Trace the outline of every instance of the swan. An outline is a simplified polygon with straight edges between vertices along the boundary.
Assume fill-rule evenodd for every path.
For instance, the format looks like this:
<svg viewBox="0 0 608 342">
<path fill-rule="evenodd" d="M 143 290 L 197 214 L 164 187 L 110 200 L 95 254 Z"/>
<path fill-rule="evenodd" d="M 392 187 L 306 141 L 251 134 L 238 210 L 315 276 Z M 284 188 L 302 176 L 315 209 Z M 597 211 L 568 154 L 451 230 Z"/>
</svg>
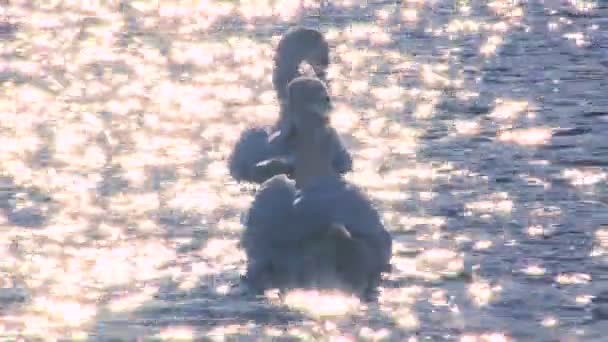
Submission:
<svg viewBox="0 0 608 342">
<path fill-rule="evenodd" d="M 262 184 L 246 216 L 241 243 L 247 257 L 247 269 L 243 279 L 246 287 L 257 293 L 272 288 L 283 290 L 299 288 L 337 289 L 357 295 L 367 300 L 374 297 L 381 278 L 381 273 L 389 270 L 392 246 L 392 238 L 385 229 L 378 213 L 371 202 L 360 189 L 344 180 L 332 165 L 335 142 L 335 132 L 329 124 L 329 115 L 332 105 L 325 85 L 318 78 L 298 77 L 288 84 L 288 104 L 293 124 L 294 180 L 283 174 L 274 176 Z"/>
<path fill-rule="evenodd" d="M 293 27 L 284 34 L 279 42 L 274 59 L 274 66 L 272 81 L 280 105 L 278 122 L 272 127 L 256 127 L 247 129 L 242 133 L 228 159 L 228 166 L 231 176 L 238 181 L 261 183 L 278 174 L 290 174 L 293 170 L 293 160 L 291 141 L 291 133 L 286 91 L 289 82 L 300 75 L 298 69 L 300 64 L 305 61 L 311 65 L 317 77 L 322 81 L 326 81 L 326 72 L 329 62 L 329 46 L 322 34 L 317 30 L 301 27 Z M 352 158 L 338 138 L 332 164 L 339 173 L 349 172 L 352 168 Z"/>
</svg>

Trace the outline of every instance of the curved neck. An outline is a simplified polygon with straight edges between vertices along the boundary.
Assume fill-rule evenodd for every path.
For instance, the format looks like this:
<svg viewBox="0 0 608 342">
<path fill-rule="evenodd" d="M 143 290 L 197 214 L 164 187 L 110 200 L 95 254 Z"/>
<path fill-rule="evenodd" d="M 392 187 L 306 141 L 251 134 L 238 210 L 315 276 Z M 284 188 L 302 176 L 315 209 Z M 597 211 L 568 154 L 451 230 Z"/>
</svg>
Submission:
<svg viewBox="0 0 608 342">
<path fill-rule="evenodd" d="M 288 59 L 288 57 L 281 54 L 275 59 L 275 66 L 273 72 L 273 86 L 277 94 L 277 97 L 280 103 L 282 104 L 286 103 L 287 99 L 287 85 L 294 79 L 300 75 L 298 68 L 303 59 Z"/>
<path fill-rule="evenodd" d="M 294 177 L 296 182 L 296 186 L 301 189 L 320 178 L 336 175 L 332 162 L 333 151 L 331 141 L 332 141 L 331 132 L 329 127 L 320 127 L 311 132 L 306 132 L 304 135 L 299 132 L 295 132 L 294 138 L 294 152 L 295 156 L 294 171 Z"/>
</svg>

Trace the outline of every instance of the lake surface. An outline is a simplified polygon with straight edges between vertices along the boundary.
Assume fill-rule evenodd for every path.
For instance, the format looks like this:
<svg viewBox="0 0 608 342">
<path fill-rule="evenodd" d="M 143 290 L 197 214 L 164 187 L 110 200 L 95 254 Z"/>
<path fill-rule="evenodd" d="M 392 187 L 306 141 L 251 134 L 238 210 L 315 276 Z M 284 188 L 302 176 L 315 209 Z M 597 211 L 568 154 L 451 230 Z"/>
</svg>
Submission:
<svg viewBox="0 0 608 342">
<path fill-rule="evenodd" d="M 0 337 L 133 340 L 137 338 L 235 340 L 538 341 L 603 341 L 608 330 L 608 92 L 608 7 L 598 1 L 516 0 L 493 1 L 417 0 L 389 1 L 242 1 L 85 2 L 80 1 L 10 1 L 0 9 Z M 355 168 L 347 178 L 366 190 L 379 208 L 394 239 L 393 272 L 384 279 L 379 303 L 364 305 L 343 296 L 292 293 L 283 302 L 271 293 L 263 301 L 242 297 L 233 289 L 246 262 L 238 244 L 241 215 L 250 203 L 256 187 L 236 183 L 227 175 L 226 158 L 243 128 L 273 123 L 279 111 L 270 80 L 273 50 L 281 34 L 294 23 L 321 29 L 332 45 L 331 91 L 336 103 L 332 121 L 354 156 Z"/>
</svg>

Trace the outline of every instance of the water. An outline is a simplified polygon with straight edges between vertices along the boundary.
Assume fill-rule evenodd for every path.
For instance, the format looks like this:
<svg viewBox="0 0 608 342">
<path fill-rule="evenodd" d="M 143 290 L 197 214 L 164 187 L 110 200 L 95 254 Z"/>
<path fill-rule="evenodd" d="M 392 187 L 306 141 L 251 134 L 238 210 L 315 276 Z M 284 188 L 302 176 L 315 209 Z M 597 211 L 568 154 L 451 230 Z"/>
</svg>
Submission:
<svg viewBox="0 0 608 342">
<path fill-rule="evenodd" d="M 0 56 L 1 107 L 0 182 L 0 335 L 101 339 L 147 337 L 256 339 L 312 339 L 322 336 L 385 340 L 538 341 L 601 341 L 607 328 L 605 304 L 608 262 L 607 139 L 608 8 L 592 1 L 357 1 L 323 4 L 304 2 L 303 16 L 286 5 L 281 12 L 262 2 L 240 5 L 235 2 L 132 3 L 13 2 L 4 6 Z M 225 159 L 240 131 L 249 125 L 271 123 L 278 112 L 270 81 L 272 46 L 292 22 L 322 28 L 332 45 L 331 92 L 337 102 L 333 120 L 355 158 L 355 170 L 348 178 L 365 189 L 376 202 L 395 240 L 393 273 L 384 281 L 380 303 L 362 308 L 340 297 L 320 302 L 296 294 L 284 303 L 244 299 L 231 291 L 245 262 L 238 245 L 240 215 L 250 203 L 253 187 L 234 183 L 227 174 Z"/>
</svg>

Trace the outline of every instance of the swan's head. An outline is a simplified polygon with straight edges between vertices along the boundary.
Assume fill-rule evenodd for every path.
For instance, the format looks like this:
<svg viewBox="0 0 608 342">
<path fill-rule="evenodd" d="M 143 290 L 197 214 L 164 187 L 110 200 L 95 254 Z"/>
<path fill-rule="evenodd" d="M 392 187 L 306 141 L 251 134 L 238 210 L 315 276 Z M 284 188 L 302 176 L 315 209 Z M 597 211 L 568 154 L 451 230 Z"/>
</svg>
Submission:
<svg viewBox="0 0 608 342">
<path fill-rule="evenodd" d="M 329 122 L 329 114 L 332 108 L 332 103 L 327 88 L 323 82 L 316 78 L 306 77 L 298 77 L 288 84 L 288 97 L 289 111 L 292 117 L 292 123 L 297 131 L 309 131 L 318 128 L 327 126 Z"/>
<path fill-rule="evenodd" d="M 275 58 L 277 65 L 290 66 L 296 69 L 302 61 L 306 61 L 313 69 L 317 77 L 323 80 L 326 80 L 326 73 L 329 63 L 329 46 L 322 33 L 314 29 L 299 27 L 295 27 L 288 30 L 282 37 L 278 45 Z"/>
</svg>

